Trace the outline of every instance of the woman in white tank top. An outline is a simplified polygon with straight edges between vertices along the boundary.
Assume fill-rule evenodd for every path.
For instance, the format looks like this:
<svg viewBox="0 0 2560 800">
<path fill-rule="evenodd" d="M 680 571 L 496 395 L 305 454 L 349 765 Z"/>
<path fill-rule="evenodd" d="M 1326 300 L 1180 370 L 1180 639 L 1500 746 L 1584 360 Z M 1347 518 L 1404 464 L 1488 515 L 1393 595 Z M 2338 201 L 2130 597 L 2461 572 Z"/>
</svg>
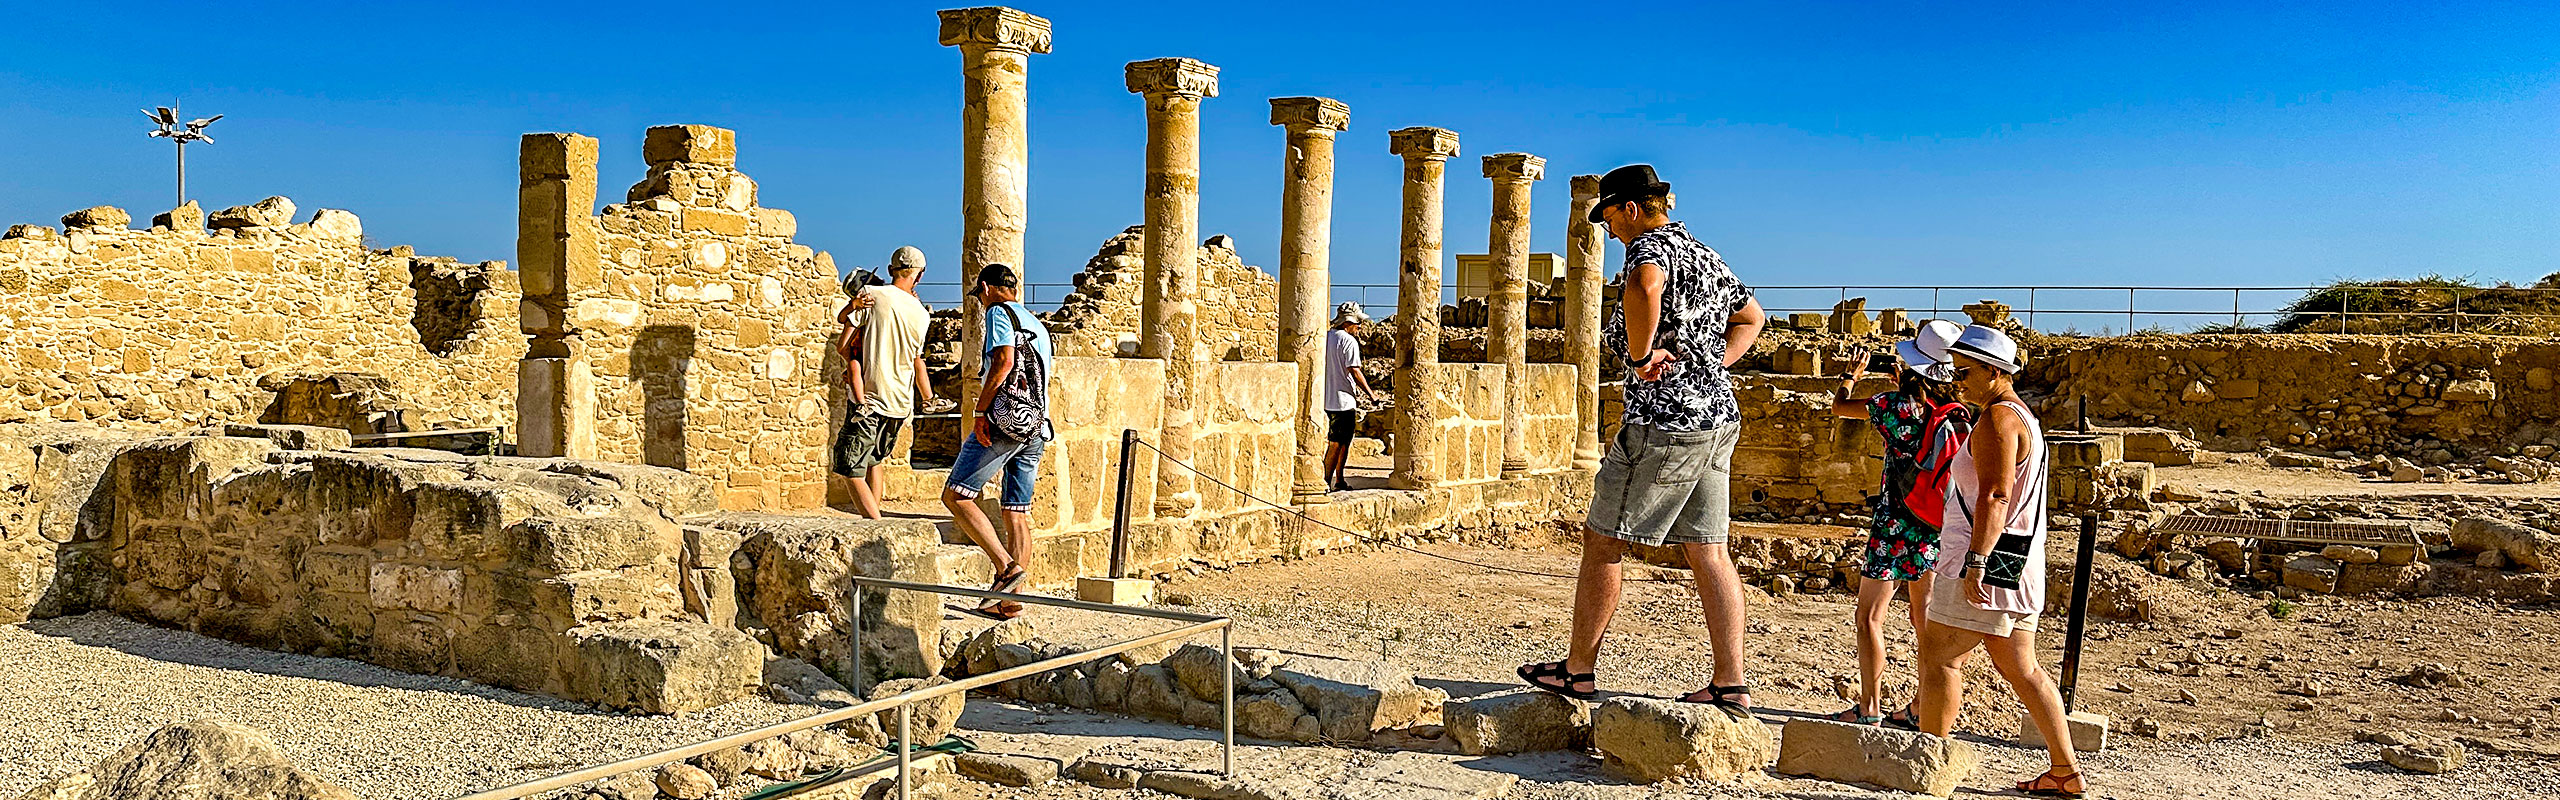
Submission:
<svg viewBox="0 0 2560 800">
<path fill-rule="evenodd" d="M 2085 792 L 2059 694 L 2036 659 L 2035 632 L 2045 598 L 2046 448 L 2038 422 L 2014 392 L 2015 375 L 2022 366 L 2014 341 L 1996 329 L 1972 325 L 1952 344 L 1957 388 L 1963 400 L 1983 408 L 1965 449 L 1955 456 L 1940 543 L 1939 585 L 1931 592 L 1926 615 L 1929 624 L 1920 637 L 1919 714 L 1923 731 L 1948 736 L 1960 709 L 1964 664 L 1972 650 L 1984 649 L 1997 672 L 2010 684 L 2048 745 L 2052 770 L 2017 785 L 2020 791 L 2039 796 L 2081 797 Z"/>
</svg>

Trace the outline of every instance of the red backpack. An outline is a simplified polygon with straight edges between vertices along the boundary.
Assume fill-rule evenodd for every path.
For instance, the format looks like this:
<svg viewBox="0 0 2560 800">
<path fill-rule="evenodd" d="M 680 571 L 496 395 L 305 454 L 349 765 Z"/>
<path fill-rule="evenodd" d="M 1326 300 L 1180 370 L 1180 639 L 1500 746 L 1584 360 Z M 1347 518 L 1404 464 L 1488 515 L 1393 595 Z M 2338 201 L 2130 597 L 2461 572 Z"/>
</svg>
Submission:
<svg viewBox="0 0 2560 800">
<path fill-rule="evenodd" d="M 1905 507 L 1913 519 L 1932 531 L 1941 530 L 1948 491 L 1953 479 L 1951 466 L 1955 456 L 1965 445 L 1973 422 L 1970 410 L 1959 401 L 1931 406 L 1923 432 L 1922 447 L 1912 485 L 1903 497 Z"/>
</svg>

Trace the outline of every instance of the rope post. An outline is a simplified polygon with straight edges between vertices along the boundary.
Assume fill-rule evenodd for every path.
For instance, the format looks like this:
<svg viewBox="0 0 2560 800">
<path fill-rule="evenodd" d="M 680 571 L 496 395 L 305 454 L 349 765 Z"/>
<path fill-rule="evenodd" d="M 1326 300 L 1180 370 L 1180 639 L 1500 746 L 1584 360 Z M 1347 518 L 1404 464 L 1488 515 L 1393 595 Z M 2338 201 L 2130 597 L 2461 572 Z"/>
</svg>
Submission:
<svg viewBox="0 0 2560 800">
<path fill-rule="evenodd" d="M 1117 480 L 1116 501 L 1113 516 L 1109 578 L 1128 578 L 1128 548 L 1127 525 L 1132 489 L 1133 464 L 1138 438 L 1136 429 L 1124 429 L 1121 446 Z"/>
<path fill-rule="evenodd" d="M 2089 587 L 2095 554 L 2098 527 L 2097 510 L 2082 509 L 2079 558 L 2075 566 L 2070 612 L 2063 658 L 2061 664 L 2060 695 L 2067 715 L 2075 710 L 2076 687 L 2084 634 Z"/>
</svg>

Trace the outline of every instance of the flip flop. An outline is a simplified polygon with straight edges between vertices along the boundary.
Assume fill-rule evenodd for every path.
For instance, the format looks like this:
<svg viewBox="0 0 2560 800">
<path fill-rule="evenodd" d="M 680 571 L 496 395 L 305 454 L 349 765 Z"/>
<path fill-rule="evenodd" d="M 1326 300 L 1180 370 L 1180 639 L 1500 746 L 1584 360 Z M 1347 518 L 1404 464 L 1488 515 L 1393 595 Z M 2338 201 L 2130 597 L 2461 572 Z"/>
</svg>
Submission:
<svg viewBox="0 0 2560 800">
<path fill-rule="evenodd" d="M 1839 722 L 1870 726 L 1880 726 L 1885 717 L 1861 714 L 1862 706 L 1853 705 L 1849 708 L 1825 717 L 1829 720 Z"/>
<path fill-rule="evenodd" d="M 1732 713 L 1738 713 L 1748 717 L 1753 711 L 1751 704 L 1725 699 L 1733 695 L 1746 695 L 1750 693 L 1750 687 L 1746 684 L 1730 686 L 1718 686 L 1711 684 L 1706 688 L 1675 699 L 1676 702 L 1684 703 L 1713 705 Z M 1701 694 L 1707 695 L 1706 699 L 1698 699 Z"/>
</svg>

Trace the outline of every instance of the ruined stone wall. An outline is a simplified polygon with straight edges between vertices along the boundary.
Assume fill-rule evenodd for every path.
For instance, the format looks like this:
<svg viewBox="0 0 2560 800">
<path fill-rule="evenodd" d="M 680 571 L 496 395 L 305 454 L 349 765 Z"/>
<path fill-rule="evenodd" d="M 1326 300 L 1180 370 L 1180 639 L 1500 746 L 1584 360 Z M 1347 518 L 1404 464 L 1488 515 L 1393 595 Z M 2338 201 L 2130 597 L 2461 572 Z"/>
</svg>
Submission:
<svg viewBox="0 0 2560 800">
<path fill-rule="evenodd" d="M 1442 363 L 1436 366 L 1444 392 L 1434 398 L 1433 431 L 1438 437 L 1442 482 L 1453 484 L 1498 480 L 1501 472 L 1503 418 L 1505 413 L 1506 367 L 1498 364 Z"/>
<path fill-rule="evenodd" d="M 1159 360 L 1061 356 L 1051 386 L 1051 417 L 1058 436 L 1044 449 L 1032 520 L 1041 532 L 1078 532 L 1106 530 L 1111 526 L 1122 430 L 1135 429 L 1149 437 L 1161 426 L 1163 366 Z M 1131 513 L 1143 516 L 1151 513 L 1156 459 L 1152 452 L 1141 449 L 1133 465 Z M 994 498 L 996 484 L 991 484 L 987 497 Z"/>
<path fill-rule="evenodd" d="M 95 422 L 124 428 L 170 430 L 261 419 L 279 388 L 297 377 L 359 372 L 383 378 L 415 428 L 509 425 L 515 362 L 526 348 L 517 328 L 517 277 L 496 261 L 472 266 L 414 255 L 408 247 L 368 250 L 355 214 L 321 208 L 309 223 L 293 224 L 291 201 L 272 197 L 258 206 L 216 211 L 210 232 L 191 203 L 147 230 L 130 228 L 126 213 L 104 206 L 73 213 L 64 232 L 33 225 L 13 226 L 0 248 L 0 422 L 30 419 Z"/>
<path fill-rule="evenodd" d="M 2215 336 L 2150 336 L 2086 339 L 2038 337 L 2022 381 L 2049 425 L 2076 423 L 2080 396 L 2100 424 L 2143 424 L 2183 430 L 2214 450 L 2250 450 L 2268 446 L 2326 451 L 2415 454 L 2446 447 L 2462 454 L 2503 453 L 2508 445 L 2533 443 L 2560 433 L 2560 392 L 2553 391 L 2560 368 L 2560 340 L 2483 336 L 2351 336 L 2254 334 Z"/>
<path fill-rule="evenodd" d="M 843 408 L 842 359 L 833 353 L 834 314 L 842 299 L 832 258 L 792 241 L 797 221 L 786 211 L 758 206 L 755 181 L 735 169 L 735 143 L 727 131 L 703 126 L 653 127 L 644 154 L 650 163 L 646 177 L 629 189 L 627 202 L 605 206 L 596 218 L 597 283 L 575 290 L 571 307 L 594 378 L 594 445 L 596 458 L 686 470 L 718 481 L 721 507 L 736 510 L 819 507 L 826 501 L 827 443 Z"/>
<path fill-rule="evenodd" d="M 559 460 L 471 457 L 419 450 L 285 450 L 276 440 L 310 439 L 317 428 L 275 429 L 275 437 L 80 438 L 21 428 L 0 428 L 0 482 L 19 488 L 0 498 L 0 547 L 18 590 L 35 577 L 39 592 L 10 591 L 10 618 L 103 610 L 255 646 L 363 660 L 405 671 L 446 675 L 613 707 L 663 713 L 708 708 L 756 690 L 765 652 L 736 626 L 734 591 L 706 592 L 701 572 L 726 573 L 737 539 L 683 528 L 676 518 L 715 510 L 712 485 L 699 477 L 645 467 Z"/>
<path fill-rule="evenodd" d="M 1203 383 L 1212 396 L 1198 407 L 1203 411 L 1194 453 L 1194 463 L 1208 476 L 1267 501 L 1285 504 L 1290 501 L 1295 453 L 1297 364 L 1247 361 L 1212 364 Z M 1203 512 L 1210 516 L 1269 506 L 1205 481 L 1201 486 Z"/>
<path fill-rule="evenodd" d="M 1526 428 L 1526 453 L 1531 473 L 1567 468 L 1573 460 L 1576 433 L 1580 422 L 1576 401 L 1576 379 L 1579 373 L 1572 364 L 1528 364 L 1524 378 L 1529 382 L 1525 406 L 1520 409 Z"/>
<path fill-rule="evenodd" d="M 1059 357 L 1118 355 L 1125 341 L 1133 354 L 1141 317 L 1144 239 L 1143 227 L 1133 226 L 1105 241 L 1097 253 L 1073 279 L 1076 288 L 1046 320 L 1057 339 L 1053 344 Z M 1198 249 L 1200 295 L 1197 301 L 1202 352 L 1213 361 L 1268 361 L 1274 357 L 1276 341 L 1278 282 L 1260 269 L 1243 263 L 1224 236 L 1217 236 Z"/>
</svg>

